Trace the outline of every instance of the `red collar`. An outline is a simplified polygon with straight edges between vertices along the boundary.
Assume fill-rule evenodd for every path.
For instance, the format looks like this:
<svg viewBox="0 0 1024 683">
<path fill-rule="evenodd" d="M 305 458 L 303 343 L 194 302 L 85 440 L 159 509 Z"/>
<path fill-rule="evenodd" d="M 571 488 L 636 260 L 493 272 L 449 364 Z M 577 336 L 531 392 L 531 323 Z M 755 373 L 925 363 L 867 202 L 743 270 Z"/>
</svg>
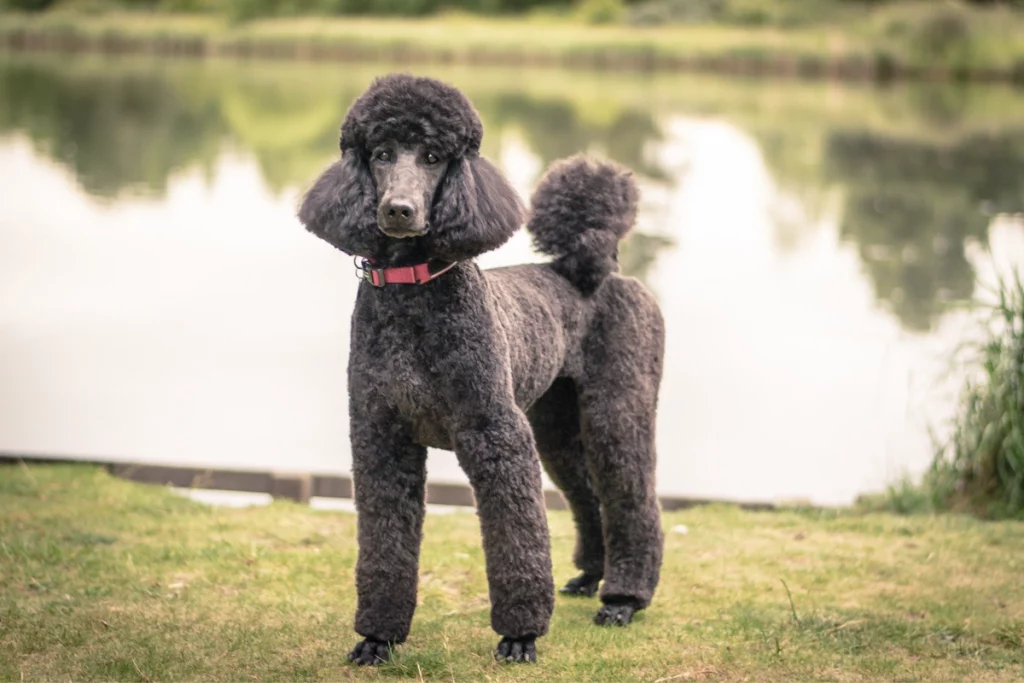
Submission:
<svg viewBox="0 0 1024 683">
<path fill-rule="evenodd" d="M 372 260 L 355 256 L 354 260 L 357 277 L 365 280 L 375 287 L 381 287 L 394 284 L 411 284 L 422 285 L 438 277 L 455 266 L 457 262 L 446 263 L 439 261 L 433 261 L 410 266 L 381 268 L 375 267 Z M 432 263 L 440 268 L 436 270 L 431 270 Z"/>
</svg>

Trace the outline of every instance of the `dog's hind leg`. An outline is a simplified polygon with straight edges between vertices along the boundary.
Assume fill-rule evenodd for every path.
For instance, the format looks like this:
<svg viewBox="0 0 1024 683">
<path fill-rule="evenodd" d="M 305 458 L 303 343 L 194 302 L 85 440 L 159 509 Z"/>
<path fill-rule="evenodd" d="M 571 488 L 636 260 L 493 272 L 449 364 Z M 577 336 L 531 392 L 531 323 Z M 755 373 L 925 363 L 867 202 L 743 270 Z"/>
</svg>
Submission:
<svg viewBox="0 0 1024 683">
<path fill-rule="evenodd" d="M 604 545 L 599 501 L 594 491 L 581 441 L 578 404 L 574 382 L 568 378 L 561 378 L 529 409 L 528 413 L 542 463 L 550 479 L 561 490 L 567 501 L 574 519 L 577 535 L 573 560 L 575 565 L 582 573 L 568 582 L 559 592 L 569 595 L 591 596 L 596 593 L 604 570 Z"/>
<path fill-rule="evenodd" d="M 584 369 L 578 388 L 582 438 L 596 492 L 601 504 L 606 559 L 600 598 L 604 604 L 594 620 L 599 624 L 628 624 L 636 610 L 648 607 L 658 582 L 664 542 L 655 487 L 655 417 L 663 357 L 663 322 L 653 298 L 634 281 L 617 279 L 606 282 L 601 292 L 603 311 L 596 315 L 584 345 Z"/>
<path fill-rule="evenodd" d="M 596 618 L 597 624 L 612 623 L 624 625 L 630 621 L 634 612 L 648 606 L 658 582 L 662 555 L 663 536 L 660 525 L 660 513 L 654 486 L 655 455 L 654 446 L 654 410 L 645 391 L 628 390 L 618 393 L 593 392 L 583 389 L 581 393 L 583 432 L 586 454 L 594 471 L 594 484 L 602 504 L 605 553 L 604 581 L 600 596 L 604 605 Z"/>
</svg>

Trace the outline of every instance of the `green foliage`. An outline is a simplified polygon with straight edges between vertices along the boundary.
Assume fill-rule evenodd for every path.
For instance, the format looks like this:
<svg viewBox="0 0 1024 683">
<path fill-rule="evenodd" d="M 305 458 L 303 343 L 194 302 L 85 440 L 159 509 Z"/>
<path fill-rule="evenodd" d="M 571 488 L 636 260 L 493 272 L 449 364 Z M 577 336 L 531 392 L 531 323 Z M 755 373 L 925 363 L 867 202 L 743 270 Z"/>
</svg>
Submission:
<svg viewBox="0 0 1024 683">
<path fill-rule="evenodd" d="M 925 16 L 917 24 L 911 36 L 911 45 L 926 61 L 956 67 L 969 64 L 973 53 L 976 49 L 974 34 L 970 17 L 965 10 L 955 6 L 943 6 Z"/>
<path fill-rule="evenodd" d="M 632 25 L 699 24 L 720 24 L 751 27 L 768 26 L 786 28 L 813 25 L 839 25 L 874 11 L 892 14 L 887 8 L 898 8 L 882 32 L 891 37 L 905 37 L 918 56 L 957 63 L 967 60 L 980 37 L 973 27 L 974 6 L 1005 5 L 1024 8 L 1024 0 L 924 3 L 919 0 L 898 2 L 883 0 L 102 0 L 110 6 L 134 9 L 157 9 L 170 12 L 209 12 L 222 14 L 235 21 L 255 18 L 315 15 L 365 15 L 418 17 L 452 10 L 494 15 L 540 12 L 563 17 L 570 11 L 588 24 L 611 24 L 627 19 Z M 84 0 L 0 0 L 0 10 L 39 12 L 56 5 L 69 8 L 98 7 L 97 3 Z"/>
<path fill-rule="evenodd" d="M 0 36 L 54 38 L 53 44 L 101 50 L 110 30 L 145 46 L 157 36 L 188 34 L 200 53 L 243 50 L 247 54 L 304 53 L 311 42 L 354 58 L 407 60 L 414 53 L 419 61 L 517 64 L 535 62 L 653 70 L 696 65 L 742 73 L 781 73 L 817 77 L 862 78 L 872 74 L 882 81 L 910 74 L 949 79 L 995 78 L 1024 80 L 1020 70 L 1024 14 L 1004 9 L 975 9 L 955 3 L 948 8 L 913 2 L 888 2 L 869 10 L 864 4 L 830 0 L 604 0 L 532 0 L 59 0 L 59 10 L 35 18 L 10 14 L 0 24 Z M 249 32 L 237 24 L 252 19 L 329 15 L 387 15 L 381 21 L 266 22 Z M 624 28 L 594 33 L 586 22 L 651 26 L 683 23 L 692 25 L 640 32 Z M 82 22 L 82 13 L 94 14 L 106 6 L 145 10 Z M 524 19 L 492 22 L 472 15 L 528 15 Z M 173 15 L 169 12 L 206 13 L 206 17 Z M 423 22 L 420 17 L 439 14 L 443 16 Z M 0 0 L 4 2 L 36 2 L 45 0 Z"/>
<path fill-rule="evenodd" d="M 839 0 L 773 0 L 766 2 L 762 0 L 643 0 L 630 9 L 630 22 L 636 25 L 689 24 L 719 23 L 731 25 L 754 27 L 766 26 L 791 27 L 841 20 L 847 12 Z"/>
<path fill-rule="evenodd" d="M 937 499 L 932 490 L 914 481 L 908 477 L 904 477 L 894 484 L 888 486 L 883 493 L 864 495 L 858 498 L 856 507 L 862 511 L 871 512 L 889 512 L 901 515 L 921 514 L 934 512 L 941 508 L 941 500 Z"/>
<path fill-rule="evenodd" d="M 766 3 L 755 0 L 730 0 L 723 11 L 723 17 L 730 22 L 743 26 L 764 26 L 772 21 L 772 8 Z"/>
<path fill-rule="evenodd" d="M 1010 278 L 999 278 L 995 293 L 997 301 L 991 308 L 986 334 L 982 340 L 967 347 L 969 375 L 962 390 L 960 407 L 954 423 L 952 437 L 940 450 L 928 480 L 929 485 L 949 504 L 962 504 L 991 516 L 1024 517 L 1024 284 L 1016 270 Z"/>
<path fill-rule="evenodd" d="M 222 14 L 235 23 L 270 17 L 328 16 L 367 16 L 421 17 L 452 10 L 486 14 L 522 13 L 538 7 L 568 8 L 570 0 L 108 0 L 114 5 L 134 7 L 153 6 L 168 12 L 197 12 Z M 585 19 L 596 19 L 590 23 L 605 23 L 618 20 L 624 10 L 621 0 L 586 0 L 589 6 L 583 14 Z M 84 0 L 66 0 L 62 6 L 77 8 Z M 0 2 L 52 2 L 56 0 L 0 0 Z"/>
<path fill-rule="evenodd" d="M 1012 73 L 1012 81 L 1019 85 L 1024 85 L 1024 56 L 1016 60 L 1013 66 Z"/>
<path fill-rule="evenodd" d="M 621 21 L 626 13 L 626 7 L 621 0 L 583 0 L 576 6 L 576 14 L 586 23 L 595 25 L 617 23 Z"/>
<path fill-rule="evenodd" d="M 119 8 L 117 0 L 61 0 L 60 4 L 60 8 L 78 17 L 100 17 L 115 11 Z M 191 0 L 161 0 L 171 2 L 188 2 Z"/>
<path fill-rule="evenodd" d="M 54 4 L 55 0 L 0 0 L 0 11 L 10 10 L 26 12 L 40 12 L 49 8 Z"/>
<path fill-rule="evenodd" d="M 630 8 L 628 16 L 629 23 L 636 25 L 653 26 L 678 23 L 706 23 L 720 20 L 727 5 L 728 0 L 647 0 L 638 3 Z"/>
<path fill-rule="evenodd" d="M 999 277 L 993 291 L 995 302 L 982 308 L 987 311 L 984 332 L 980 340 L 968 343 L 961 349 L 966 375 L 950 437 L 937 445 L 936 454 L 931 467 L 919 485 L 906 479 L 889 488 L 885 494 L 863 498 L 860 502 L 863 509 L 884 510 L 905 514 L 941 510 L 964 510 L 989 518 L 1024 518 L 1024 282 L 1015 270 L 1010 277 Z"/>
</svg>

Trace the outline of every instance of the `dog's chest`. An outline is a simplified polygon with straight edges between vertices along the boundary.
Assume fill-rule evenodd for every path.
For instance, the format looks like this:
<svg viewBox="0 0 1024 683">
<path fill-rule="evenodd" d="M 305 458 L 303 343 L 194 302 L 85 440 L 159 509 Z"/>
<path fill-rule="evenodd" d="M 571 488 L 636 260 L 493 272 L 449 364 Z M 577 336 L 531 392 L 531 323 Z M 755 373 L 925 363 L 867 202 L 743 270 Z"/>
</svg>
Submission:
<svg viewBox="0 0 1024 683">
<path fill-rule="evenodd" d="M 451 330 L 416 316 L 392 315 L 390 311 L 375 311 L 375 315 L 360 326 L 353 340 L 350 372 L 366 380 L 352 387 L 354 401 L 364 400 L 363 391 L 377 394 L 411 426 L 418 442 L 425 446 L 446 449 L 450 449 L 452 360 L 461 354 L 451 337 Z"/>
<path fill-rule="evenodd" d="M 376 387 L 385 397 L 386 402 L 396 408 L 402 419 L 410 424 L 417 443 L 431 448 L 450 449 L 452 422 L 450 405 L 447 395 L 446 379 L 433 362 L 437 357 L 420 349 L 393 349 L 390 353 L 383 354 L 374 361 L 379 364 L 379 371 L 372 374 L 385 379 Z"/>
<path fill-rule="evenodd" d="M 451 435 L 465 423 L 486 412 L 497 402 L 515 400 L 507 335 L 495 315 L 494 307 L 480 272 L 474 266 L 458 270 L 421 289 L 398 289 L 377 291 L 361 287 L 355 313 L 350 373 L 362 382 L 351 382 L 352 400 L 359 401 L 361 391 L 372 392 L 409 424 L 418 443 L 430 447 L 451 449 Z"/>
</svg>

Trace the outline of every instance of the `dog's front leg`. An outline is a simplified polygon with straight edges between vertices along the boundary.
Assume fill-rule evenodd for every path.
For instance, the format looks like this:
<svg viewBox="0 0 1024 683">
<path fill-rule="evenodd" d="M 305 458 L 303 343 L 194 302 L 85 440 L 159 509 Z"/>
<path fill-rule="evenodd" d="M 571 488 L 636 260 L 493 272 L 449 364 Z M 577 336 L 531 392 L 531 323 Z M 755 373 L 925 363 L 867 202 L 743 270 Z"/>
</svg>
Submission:
<svg viewBox="0 0 1024 683">
<path fill-rule="evenodd" d="M 455 435 L 455 450 L 461 466 L 466 472 L 474 489 L 482 532 L 491 604 L 491 626 L 502 638 L 495 655 L 500 660 L 523 662 L 536 660 L 534 640 L 546 633 L 554 602 L 554 588 L 539 461 L 527 419 L 517 407 L 510 406 L 486 415 L 475 415 L 463 420 Z"/>
<path fill-rule="evenodd" d="M 413 443 L 407 427 L 397 416 L 386 411 L 353 405 L 352 412 L 353 477 L 358 518 L 358 537 L 359 549 L 356 576 L 358 602 L 354 630 L 364 638 L 349 655 L 350 660 L 362 665 L 375 665 L 387 661 L 393 647 L 407 638 L 416 603 L 419 555 L 424 511 L 426 449 Z"/>
</svg>

